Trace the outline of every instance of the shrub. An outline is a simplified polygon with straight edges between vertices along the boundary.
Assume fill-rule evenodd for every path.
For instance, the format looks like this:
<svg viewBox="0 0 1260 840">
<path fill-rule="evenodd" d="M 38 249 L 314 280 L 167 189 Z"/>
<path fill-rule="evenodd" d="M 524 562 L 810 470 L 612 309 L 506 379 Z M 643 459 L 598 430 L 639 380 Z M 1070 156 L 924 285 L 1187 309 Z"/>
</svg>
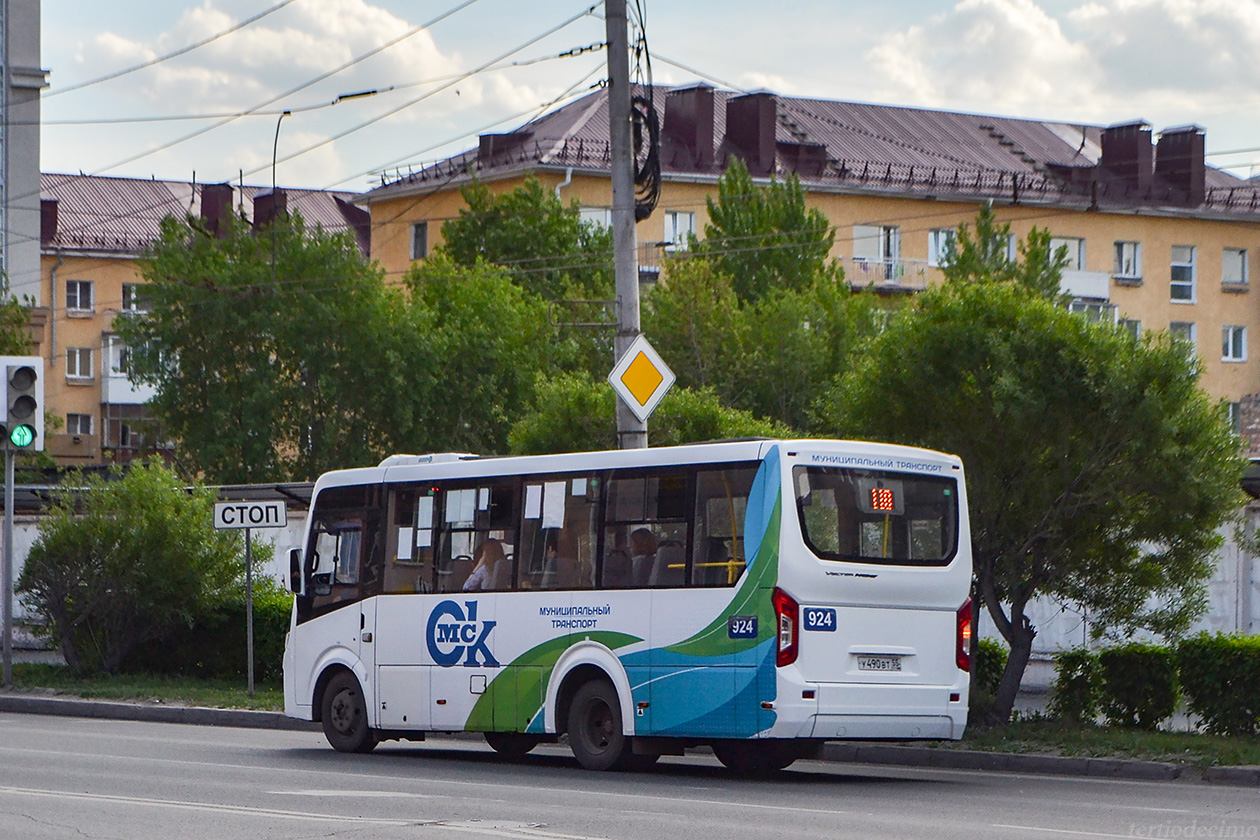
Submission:
<svg viewBox="0 0 1260 840">
<path fill-rule="evenodd" d="M 1008 655 L 1008 650 L 1003 644 L 988 638 L 981 638 L 978 642 L 978 655 L 974 664 L 975 670 L 975 683 L 977 687 L 990 695 L 995 695 L 1006 667 Z"/>
<path fill-rule="evenodd" d="M 1084 647 L 1057 652 L 1054 656 L 1056 676 L 1052 689 L 1048 710 L 1051 717 L 1073 723 L 1092 723 L 1097 715 L 1099 702 L 1099 662 L 1096 654 Z"/>
<path fill-rule="evenodd" d="M 1227 635 L 1203 633 L 1181 642 L 1176 651 L 1176 659 L 1181 681 L 1190 710 L 1201 717 L 1207 730 L 1216 734 L 1246 735 L 1260 733 L 1260 636 Z"/>
<path fill-rule="evenodd" d="M 213 493 L 201 486 L 188 487 L 159 462 L 138 464 L 107 479 L 97 476 L 72 475 L 53 495 L 53 504 L 24 565 L 17 589 L 33 612 L 43 620 L 74 672 L 116 672 L 135 646 L 164 637 L 181 625 L 187 626 L 228 599 L 244 566 L 238 537 L 212 528 Z"/>
<path fill-rule="evenodd" d="M 1102 651 L 1098 656 L 1102 677 L 1102 704 L 1103 712 L 1109 724 L 1153 730 L 1174 712 L 1179 696 L 1176 666 L 1172 650 L 1167 647 L 1138 643 L 1132 643 Z"/>
<path fill-rule="evenodd" d="M 179 627 L 162 639 L 149 642 L 134 649 L 123 664 L 123 670 L 135 673 L 150 673 L 209 678 L 246 679 L 248 672 L 247 618 L 244 591 L 242 586 L 234 597 L 196 619 L 192 624 Z M 282 661 L 285 638 L 289 625 L 292 596 L 271 578 L 256 578 L 254 596 L 254 653 L 256 682 L 280 684 L 282 677 Z"/>
</svg>

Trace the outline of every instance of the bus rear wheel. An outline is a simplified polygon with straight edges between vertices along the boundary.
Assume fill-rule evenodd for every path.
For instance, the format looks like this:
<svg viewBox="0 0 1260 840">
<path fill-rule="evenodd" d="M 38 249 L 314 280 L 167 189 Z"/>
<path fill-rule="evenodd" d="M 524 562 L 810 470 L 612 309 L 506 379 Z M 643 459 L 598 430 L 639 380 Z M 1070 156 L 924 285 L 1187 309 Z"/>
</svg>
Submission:
<svg viewBox="0 0 1260 840">
<path fill-rule="evenodd" d="M 767 742 L 751 741 L 714 743 L 713 751 L 721 763 L 730 770 L 738 775 L 759 776 L 766 775 L 788 768 L 800 755 L 792 744 L 771 741 Z"/>
<path fill-rule="evenodd" d="M 619 699 L 612 684 L 603 680 L 592 680 L 584 684 L 577 690 L 569 709 L 567 730 L 571 749 L 580 764 L 588 770 L 609 770 L 618 765 L 628 748 L 627 740 L 622 730 L 622 719 Z"/>
<path fill-rule="evenodd" d="M 518 757 L 528 754 L 541 740 L 538 736 L 524 733 L 504 732 L 485 732 L 484 736 L 489 746 L 496 752 L 504 755 Z"/>
<path fill-rule="evenodd" d="M 377 745 L 375 735 L 368 725 L 367 712 L 362 690 L 355 676 L 347 671 L 341 671 L 330 680 L 323 695 L 322 720 L 323 731 L 330 745 L 337 751 L 360 753 L 370 752 Z"/>
</svg>

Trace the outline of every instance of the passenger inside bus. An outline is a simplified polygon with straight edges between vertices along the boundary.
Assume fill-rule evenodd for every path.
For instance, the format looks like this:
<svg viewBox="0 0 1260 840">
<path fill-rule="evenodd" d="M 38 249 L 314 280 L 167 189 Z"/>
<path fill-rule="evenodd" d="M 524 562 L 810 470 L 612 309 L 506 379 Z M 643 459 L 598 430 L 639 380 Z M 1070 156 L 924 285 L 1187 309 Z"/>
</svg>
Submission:
<svg viewBox="0 0 1260 840">
<path fill-rule="evenodd" d="M 638 587 L 646 586 L 652 573 L 657 553 L 657 540 L 651 530 L 645 527 L 640 527 L 631 532 L 629 539 L 630 545 L 632 577 L 632 585 Z"/>
<path fill-rule="evenodd" d="M 502 544 L 499 540 L 491 538 L 481 543 L 475 554 L 475 565 L 472 573 L 463 584 L 463 591 L 489 591 L 507 589 L 510 582 L 510 564 L 506 558 Z"/>
</svg>

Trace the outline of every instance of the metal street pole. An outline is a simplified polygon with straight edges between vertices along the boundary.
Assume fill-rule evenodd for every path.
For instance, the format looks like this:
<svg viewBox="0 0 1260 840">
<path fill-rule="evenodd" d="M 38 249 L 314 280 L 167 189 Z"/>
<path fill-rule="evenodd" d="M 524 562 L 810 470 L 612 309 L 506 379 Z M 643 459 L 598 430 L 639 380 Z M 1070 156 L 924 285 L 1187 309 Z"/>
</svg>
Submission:
<svg viewBox="0 0 1260 840">
<path fill-rule="evenodd" d="M 15 453 L 6 447 L 5 456 L 5 489 L 3 535 L 3 567 L 1 572 L 3 579 L 3 670 L 2 679 L 4 688 L 11 688 L 13 683 L 12 668 L 13 634 L 13 574 L 14 570 L 13 553 L 13 529 L 15 480 L 14 476 Z"/>
<path fill-rule="evenodd" d="M 606 34 L 608 46 L 610 143 L 611 176 L 613 200 L 612 217 L 618 328 L 614 346 L 616 364 L 640 333 L 639 285 L 636 247 L 634 163 L 631 114 L 632 98 L 629 76 L 628 34 L 626 0 L 605 0 Z M 647 448 L 647 422 L 640 421 L 619 398 L 616 404 L 617 431 L 620 448 Z"/>
<path fill-rule="evenodd" d="M 255 692 L 254 639 L 252 562 L 251 539 L 251 529 L 245 528 L 246 564 L 246 586 L 247 650 L 247 678 L 248 696 L 253 697 Z"/>
</svg>

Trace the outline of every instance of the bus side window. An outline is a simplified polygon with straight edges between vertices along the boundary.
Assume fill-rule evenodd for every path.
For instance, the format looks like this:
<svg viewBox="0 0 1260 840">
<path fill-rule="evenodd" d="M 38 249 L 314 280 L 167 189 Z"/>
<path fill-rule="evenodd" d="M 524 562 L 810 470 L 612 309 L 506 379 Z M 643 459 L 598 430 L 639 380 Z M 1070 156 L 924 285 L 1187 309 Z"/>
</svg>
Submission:
<svg viewBox="0 0 1260 840">
<path fill-rule="evenodd" d="M 462 592 L 476 568 L 480 548 L 489 540 L 498 541 L 504 559 L 495 564 L 493 573 L 474 580 L 475 589 L 489 591 L 510 589 L 513 581 L 517 545 L 515 522 L 517 480 L 513 478 L 482 479 L 472 486 L 442 486 L 441 525 L 437 566 L 437 592 Z"/>
<path fill-rule="evenodd" d="M 749 466 L 702 470 L 698 472 L 694 523 L 696 539 L 691 582 L 692 586 L 730 586 L 735 584 L 747 566 L 743 531 L 749 493 L 756 474 L 756 466 Z"/>
<path fill-rule="evenodd" d="M 385 579 L 383 591 L 388 594 L 430 592 L 434 589 L 433 538 L 433 519 L 435 492 L 429 485 L 419 487 L 408 485 L 391 490 L 389 527 L 387 537 Z"/>
</svg>

